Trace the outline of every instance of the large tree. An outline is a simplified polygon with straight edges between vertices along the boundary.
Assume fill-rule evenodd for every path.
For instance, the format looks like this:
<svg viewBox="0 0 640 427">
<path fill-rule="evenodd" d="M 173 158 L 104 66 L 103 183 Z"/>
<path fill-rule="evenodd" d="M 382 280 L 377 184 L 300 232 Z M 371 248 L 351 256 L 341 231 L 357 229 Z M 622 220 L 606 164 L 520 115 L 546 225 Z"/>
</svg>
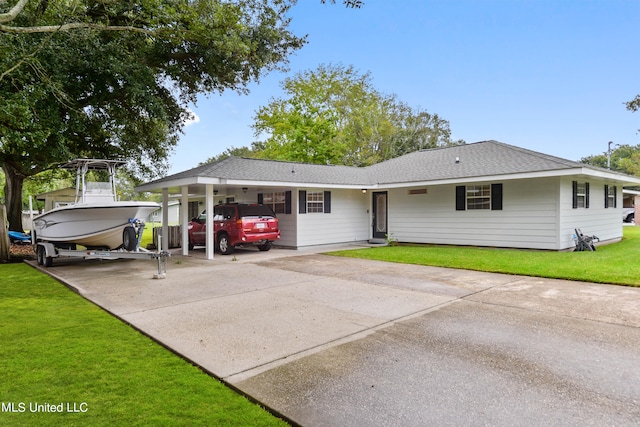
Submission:
<svg viewBox="0 0 640 427">
<path fill-rule="evenodd" d="M 637 95 L 634 99 L 626 103 L 626 108 L 631 111 L 635 112 L 639 110 L 640 110 L 640 95 Z"/>
<path fill-rule="evenodd" d="M 25 179 L 75 157 L 127 158 L 141 176 L 152 176 L 166 169 L 166 158 L 176 143 L 188 114 L 187 104 L 196 101 L 196 94 L 218 92 L 228 89 L 244 92 L 248 83 L 259 79 L 265 72 L 283 67 L 290 53 L 304 44 L 304 39 L 295 36 L 288 29 L 287 12 L 293 2 L 285 0 L 237 0 L 231 3 L 212 0 L 144 0 L 127 2 L 98 0 L 80 0 L 72 2 L 27 1 L 21 0 L 12 6 L 0 1 L 0 12 L 13 11 L 18 3 L 21 7 L 18 13 L 0 16 L 0 87 L 0 164 L 6 175 L 5 197 L 11 230 L 21 231 L 22 186 Z M 80 23 L 64 31 L 59 30 L 67 23 Z"/>
<path fill-rule="evenodd" d="M 396 96 L 382 94 L 373 87 L 369 73 L 361 74 L 351 66 L 321 65 L 316 70 L 304 71 L 284 80 L 281 86 L 286 95 L 272 100 L 256 112 L 253 128 L 257 137 L 264 139 L 253 144 L 254 155 L 263 158 L 319 163 L 329 163 L 362 166 L 369 165 L 417 150 L 463 143 L 463 141 L 452 141 L 448 122 L 436 115 L 421 109 L 416 109 L 398 100 Z"/>
<path fill-rule="evenodd" d="M 608 163 L 611 170 L 631 175 L 640 176 L 640 145 L 636 146 L 626 145 L 615 146 L 610 153 L 605 152 L 605 153 L 588 156 L 580 159 L 580 162 L 594 166 L 605 168 L 607 168 Z"/>
<path fill-rule="evenodd" d="M 118 23 L 102 22 L 94 22 L 86 18 L 86 14 L 92 14 L 96 11 L 91 9 L 97 5 L 106 8 L 111 3 L 115 3 L 111 0 L 98 0 L 70 5 L 65 2 L 49 5 L 48 0 L 17 0 L 14 4 L 8 5 L 6 0 L 0 0 L 0 14 L 0 32 L 11 33 L 20 33 L 55 32 L 79 29 L 94 29 L 110 31 L 131 31 L 149 34 L 157 33 L 157 28 L 142 28 L 131 21 Z M 48 10 L 57 14 L 58 19 L 51 24 L 21 23 L 16 24 L 18 17 L 30 8 L 37 8 L 41 10 Z M 364 4 L 364 0 L 343 0 L 343 4 L 349 8 L 361 8 Z M 159 3 L 147 3 L 145 8 L 152 9 L 163 6 Z M 184 7 L 187 2 L 180 4 L 170 2 L 169 7 Z M 329 2 L 335 4 L 337 0 L 329 0 Z M 73 6 L 73 13 L 68 13 Z M 320 0 L 324 4 L 328 0 Z"/>
</svg>

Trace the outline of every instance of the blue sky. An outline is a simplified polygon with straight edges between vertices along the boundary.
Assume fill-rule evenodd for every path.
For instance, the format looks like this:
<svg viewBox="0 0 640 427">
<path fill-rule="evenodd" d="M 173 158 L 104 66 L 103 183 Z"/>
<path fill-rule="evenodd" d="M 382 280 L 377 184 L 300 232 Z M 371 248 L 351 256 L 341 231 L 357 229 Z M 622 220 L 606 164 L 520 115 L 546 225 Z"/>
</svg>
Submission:
<svg viewBox="0 0 640 427">
<path fill-rule="evenodd" d="M 190 168 L 230 147 L 249 146 L 254 139 L 251 126 L 255 112 L 272 98 L 282 96 L 280 83 L 285 77 L 326 64 L 352 65 L 362 73 L 370 72 L 373 85 L 381 93 L 397 95 L 398 99 L 414 107 L 420 107 L 449 121 L 453 139 L 463 139 L 468 143 L 491 139 L 573 160 L 607 151 L 607 143 L 640 145 L 640 114 L 627 111 L 624 104 L 640 93 L 640 57 L 638 53 L 640 12 L 640 0 L 368 0 L 361 10 L 346 9 L 341 5 L 322 5 L 320 0 L 300 0 L 290 13 L 294 33 L 308 36 L 308 44 L 291 56 L 288 73 L 270 73 L 257 84 L 251 84 L 248 96 L 231 92 L 202 97 L 193 109 L 199 120 L 188 125 L 170 161 L 172 174 Z"/>
</svg>

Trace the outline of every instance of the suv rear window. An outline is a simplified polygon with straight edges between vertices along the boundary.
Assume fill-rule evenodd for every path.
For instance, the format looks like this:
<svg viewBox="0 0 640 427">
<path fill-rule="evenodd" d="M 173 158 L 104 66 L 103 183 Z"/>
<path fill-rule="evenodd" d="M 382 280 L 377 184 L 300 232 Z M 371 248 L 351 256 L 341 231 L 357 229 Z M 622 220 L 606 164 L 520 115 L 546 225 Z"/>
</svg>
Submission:
<svg viewBox="0 0 640 427">
<path fill-rule="evenodd" d="M 232 219 L 235 215 L 235 209 L 234 207 L 224 206 L 216 206 L 214 209 L 214 220 L 219 220 L 217 221 Z"/>
<path fill-rule="evenodd" d="M 238 208 L 240 217 L 248 217 L 252 216 L 257 217 L 276 217 L 272 210 L 269 206 L 261 205 L 239 205 Z"/>
</svg>

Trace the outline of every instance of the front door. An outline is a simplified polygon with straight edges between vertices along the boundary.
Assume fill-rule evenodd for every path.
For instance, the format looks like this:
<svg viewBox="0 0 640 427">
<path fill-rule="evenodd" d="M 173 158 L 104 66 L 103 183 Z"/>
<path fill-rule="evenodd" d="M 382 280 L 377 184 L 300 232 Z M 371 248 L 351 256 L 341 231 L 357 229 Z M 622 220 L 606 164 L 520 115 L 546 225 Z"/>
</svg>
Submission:
<svg viewBox="0 0 640 427">
<path fill-rule="evenodd" d="M 372 197 L 373 207 L 372 205 L 373 221 L 373 238 L 378 238 L 383 239 L 387 238 L 387 192 L 373 192 Z"/>
</svg>

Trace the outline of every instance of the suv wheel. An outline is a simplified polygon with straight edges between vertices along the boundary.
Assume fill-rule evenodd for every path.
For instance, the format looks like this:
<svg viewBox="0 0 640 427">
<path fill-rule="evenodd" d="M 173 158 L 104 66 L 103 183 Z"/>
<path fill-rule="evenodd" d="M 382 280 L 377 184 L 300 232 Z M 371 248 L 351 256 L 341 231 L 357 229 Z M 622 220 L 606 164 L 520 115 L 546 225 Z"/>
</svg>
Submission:
<svg viewBox="0 0 640 427">
<path fill-rule="evenodd" d="M 228 235 L 223 233 L 224 234 L 219 235 L 217 240 L 217 244 L 219 252 L 224 255 L 228 255 L 232 253 L 234 248 L 233 247 L 230 243 Z"/>
<path fill-rule="evenodd" d="M 269 241 L 264 244 L 260 245 L 258 245 L 258 249 L 261 251 L 269 251 L 272 247 L 272 242 Z"/>
</svg>

